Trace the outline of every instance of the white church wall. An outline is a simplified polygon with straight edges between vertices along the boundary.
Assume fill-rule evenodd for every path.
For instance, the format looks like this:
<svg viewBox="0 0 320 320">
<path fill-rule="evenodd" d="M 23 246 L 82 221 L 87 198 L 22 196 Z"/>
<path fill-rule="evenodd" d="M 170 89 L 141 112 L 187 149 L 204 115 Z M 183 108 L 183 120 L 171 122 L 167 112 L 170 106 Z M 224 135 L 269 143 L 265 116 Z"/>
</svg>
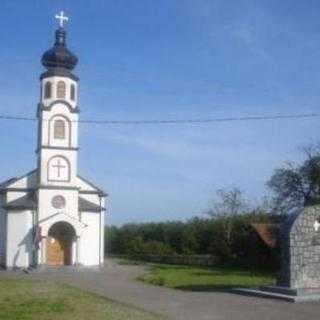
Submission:
<svg viewBox="0 0 320 320">
<path fill-rule="evenodd" d="M 44 189 L 40 189 L 38 195 L 39 200 L 38 201 L 39 205 L 38 214 L 39 220 L 43 225 L 45 220 L 47 224 L 51 225 L 53 221 L 59 221 L 59 218 L 63 220 L 64 212 L 68 216 L 74 217 L 73 218 L 78 220 L 78 192 L 75 190 L 64 190 Z M 65 199 L 65 207 L 60 209 L 54 208 L 52 203 L 52 199 L 58 195 L 62 195 Z M 57 215 L 61 211 L 60 217 L 53 218 L 53 216 Z"/>
<path fill-rule="evenodd" d="M 75 185 L 76 176 L 77 170 L 77 152 L 70 150 L 63 150 L 63 152 L 58 152 L 54 149 L 47 149 L 41 151 L 41 172 L 40 183 L 44 185 L 55 185 L 64 186 Z M 48 161 L 54 157 L 60 157 L 68 160 L 69 166 L 69 171 L 67 179 L 64 177 L 65 171 L 62 171 L 61 176 L 63 179 L 59 181 L 59 179 L 51 179 L 49 182 L 49 177 L 48 175 L 49 171 L 48 166 L 50 163 Z M 56 168 L 50 168 L 51 172 L 56 172 Z M 54 182 L 53 180 L 58 180 Z M 54 163 L 51 164 L 54 165 Z"/>
<path fill-rule="evenodd" d="M 6 263 L 7 267 L 11 268 L 18 267 L 28 267 L 32 262 L 33 252 L 32 229 L 32 220 L 33 222 L 32 212 L 28 210 L 23 211 L 9 211 L 7 217 L 7 239 L 6 243 L 7 247 L 6 249 L 7 259 Z"/>
<path fill-rule="evenodd" d="M 82 222 L 86 223 L 87 227 L 83 229 L 83 231 L 80 240 L 80 248 L 81 246 L 80 255 L 80 263 L 84 265 L 91 266 L 95 266 L 100 264 L 100 251 L 103 247 L 99 236 L 100 232 L 100 213 L 82 212 Z"/>
<path fill-rule="evenodd" d="M 70 113 L 69 108 L 65 104 L 61 103 L 56 103 L 51 109 L 50 111 L 43 111 L 42 120 L 43 118 L 42 127 L 42 133 L 41 131 L 42 139 L 41 144 L 44 146 L 60 146 L 76 148 L 78 145 L 77 136 L 78 138 L 78 126 L 76 122 L 78 119 L 78 113 Z M 62 140 L 60 139 L 54 139 L 52 126 L 53 122 L 52 120 L 59 116 L 69 121 L 70 133 L 67 138 Z"/>
<path fill-rule="evenodd" d="M 3 203 L 4 205 L 4 200 L 5 200 L 3 195 L 0 195 L 0 266 L 6 265 L 5 264 L 5 256 L 6 236 L 6 212 L 2 207 Z"/>
<path fill-rule="evenodd" d="M 101 249 L 100 260 L 100 264 L 102 264 L 104 263 L 104 259 L 105 247 L 104 248 L 105 240 L 104 242 L 105 234 L 105 211 L 102 211 L 100 215 L 100 240 L 101 246 L 100 251 Z M 104 209 L 105 207 L 105 200 L 103 197 L 101 200 L 101 205 Z"/>
<path fill-rule="evenodd" d="M 56 114 L 58 115 L 53 115 L 50 119 L 48 125 L 48 136 L 49 144 L 50 146 L 69 147 L 74 143 L 73 139 L 71 139 L 71 133 L 73 128 L 73 124 L 70 120 L 69 118 L 62 114 Z M 55 121 L 59 121 L 64 123 L 65 129 L 64 128 L 65 137 L 63 138 L 56 138 L 55 135 Z"/>
</svg>

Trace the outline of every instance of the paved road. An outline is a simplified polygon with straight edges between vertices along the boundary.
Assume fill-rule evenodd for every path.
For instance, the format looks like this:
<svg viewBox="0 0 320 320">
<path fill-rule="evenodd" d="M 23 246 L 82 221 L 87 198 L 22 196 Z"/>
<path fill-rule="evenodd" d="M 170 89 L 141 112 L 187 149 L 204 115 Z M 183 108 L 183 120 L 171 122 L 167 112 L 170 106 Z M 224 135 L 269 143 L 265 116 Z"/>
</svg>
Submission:
<svg viewBox="0 0 320 320">
<path fill-rule="evenodd" d="M 101 295 L 157 313 L 167 315 L 170 319 L 183 320 L 270 320 L 278 319 L 285 320 L 315 320 L 320 318 L 320 303 L 311 303 L 295 304 L 279 301 L 260 298 L 242 296 L 230 293 L 204 292 L 184 292 L 161 287 L 157 287 L 135 281 L 136 277 L 145 271 L 144 267 L 138 266 L 118 265 L 114 260 L 108 260 L 104 269 L 100 271 L 92 271 L 84 270 L 77 272 L 66 270 L 50 270 L 24 275 L 22 273 L 4 272 L 0 272 L 0 277 L 28 277 L 38 279 L 43 279 L 58 280 Z"/>
</svg>

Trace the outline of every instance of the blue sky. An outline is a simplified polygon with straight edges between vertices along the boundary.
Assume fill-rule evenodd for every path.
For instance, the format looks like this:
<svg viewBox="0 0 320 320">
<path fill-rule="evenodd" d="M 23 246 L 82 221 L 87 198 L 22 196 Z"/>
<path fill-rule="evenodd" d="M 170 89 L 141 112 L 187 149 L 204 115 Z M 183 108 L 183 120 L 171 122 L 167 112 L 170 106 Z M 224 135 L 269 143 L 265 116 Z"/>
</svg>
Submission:
<svg viewBox="0 0 320 320">
<path fill-rule="evenodd" d="M 52 45 L 56 24 L 53 15 L 62 9 L 71 17 L 67 26 L 69 47 L 79 56 L 80 61 L 76 71 L 80 78 L 80 98 L 81 118 L 102 120 L 175 119 L 309 113 L 319 111 L 320 87 L 320 1 L 258 1 L 174 0 L 44 1 L 10 1 L 2 0 L 0 14 L 1 38 L 0 61 L 0 114 L 35 116 L 39 95 L 38 78 L 42 70 L 40 59 L 42 53 Z M 267 192 L 265 184 L 275 168 L 280 166 L 287 160 L 298 160 L 302 157 L 298 147 L 319 141 L 319 118 L 309 119 L 218 123 L 202 125 L 120 126 L 104 126 L 81 124 L 79 164 L 80 172 L 106 190 L 110 195 L 108 222 L 114 224 L 129 222 L 184 219 L 203 213 L 216 189 L 237 186 L 245 191 L 249 199 L 254 202 Z M 35 167 L 36 123 L 0 121 L 0 137 L 1 153 L 0 180 L 22 174 Z"/>
</svg>

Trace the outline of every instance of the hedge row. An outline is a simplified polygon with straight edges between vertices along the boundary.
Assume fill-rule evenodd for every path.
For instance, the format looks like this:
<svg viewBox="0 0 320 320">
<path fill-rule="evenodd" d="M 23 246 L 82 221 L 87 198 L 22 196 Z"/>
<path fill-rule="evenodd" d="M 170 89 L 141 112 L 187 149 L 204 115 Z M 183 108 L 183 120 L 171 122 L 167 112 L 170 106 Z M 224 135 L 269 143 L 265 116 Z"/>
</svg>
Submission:
<svg viewBox="0 0 320 320">
<path fill-rule="evenodd" d="M 140 255 L 171 256 L 175 256 L 179 255 L 184 256 L 205 255 L 214 256 L 216 260 L 223 262 L 228 262 L 237 260 L 252 265 L 261 265 L 265 267 L 277 267 L 279 252 L 278 248 L 273 249 L 267 246 L 254 229 L 252 223 L 262 222 L 269 223 L 279 222 L 282 217 L 263 214 L 250 213 L 241 215 L 229 216 L 222 216 L 208 219 L 202 218 L 194 218 L 186 222 L 174 221 L 155 223 L 129 224 L 119 227 L 112 226 L 107 228 L 106 233 L 106 251 L 110 254 L 135 256 Z"/>
<path fill-rule="evenodd" d="M 179 265 L 202 266 L 214 266 L 221 263 L 220 259 L 214 256 L 210 255 L 166 255 L 144 254 L 133 254 L 129 255 L 115 255 L 115 257 L 120 258 L 129 259 L 137 261 L 141 261 L 157 263 L 170 264 Z"/>
</svg>

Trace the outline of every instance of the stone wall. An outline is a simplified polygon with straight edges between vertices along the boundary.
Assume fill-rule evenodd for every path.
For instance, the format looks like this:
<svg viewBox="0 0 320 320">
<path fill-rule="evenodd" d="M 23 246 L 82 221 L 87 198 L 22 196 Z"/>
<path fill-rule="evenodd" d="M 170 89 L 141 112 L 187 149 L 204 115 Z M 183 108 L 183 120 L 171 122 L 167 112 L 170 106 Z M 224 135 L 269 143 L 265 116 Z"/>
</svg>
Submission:
<svg viewBox="0 0 320 320">
<path fill-rule="evenodd" d="M 292 215 L 285 223 L 282 229 L 281 236 L 282 258 L 282 267 L 279 279 L 278 284 L 282 286 L 299 289 L 300 288 L 320 288 L 320 228 L 316 231 L 314 225 L 316 221 L 320 221 L 320 205 L 306 207 L 300 212 Z"/>
</svg>

